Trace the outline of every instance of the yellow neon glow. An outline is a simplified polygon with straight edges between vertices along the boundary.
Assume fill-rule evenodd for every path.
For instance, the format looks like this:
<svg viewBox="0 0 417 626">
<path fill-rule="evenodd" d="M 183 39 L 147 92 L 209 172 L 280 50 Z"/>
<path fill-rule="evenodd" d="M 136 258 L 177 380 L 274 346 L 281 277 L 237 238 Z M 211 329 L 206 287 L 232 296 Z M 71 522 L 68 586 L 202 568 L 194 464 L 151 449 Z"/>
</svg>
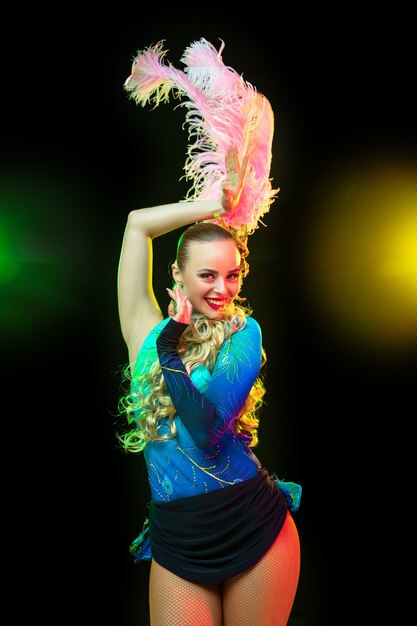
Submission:
<svg viewBox="0 0 417 626">
<path fill-rule="evenodd" d="M 345 197 L 343 201 L 330 201 L 324 196 L 323 204 L 315 209 L 304 258 L 304 278 L 309 298 L 323 323 L 333 328 L 343 341 L 385 349 L 395 349 L 417 344 L 417 170 L 412 166 L 396 166 L 381 164 L 371 174 L 362 176 L 360 182 L 346 200 L 345 191 L 350 185 L 343 175 L 337 180 L 335 198 Z"/>
</svg>

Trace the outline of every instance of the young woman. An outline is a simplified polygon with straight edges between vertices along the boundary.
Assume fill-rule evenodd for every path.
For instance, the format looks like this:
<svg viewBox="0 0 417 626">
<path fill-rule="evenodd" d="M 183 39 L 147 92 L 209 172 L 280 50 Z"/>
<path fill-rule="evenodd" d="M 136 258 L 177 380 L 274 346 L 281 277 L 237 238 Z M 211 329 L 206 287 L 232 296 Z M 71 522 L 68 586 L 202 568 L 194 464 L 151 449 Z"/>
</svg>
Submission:
<svg viewBox="0 0 417 626">
<path fill-rule="evenodd" d="M 241 223 L 238 228 L 231 226 L 242 198 L 251 164 L 249 151 L 241 163 L 236 145 L 226 149 L 221 195 L 218 200 L 197 200 L 134 210 L 129 214 L 121 252 L 118 287 L 121 330 L 129 352 L 129 387 L 119 403 L 130 427 L 119 438 L 126 451 L 144 454 L 150 487 L 149 515 L 138 538 L 130 546 L 136 561 L 151 560 L 149 590 L 151 626 L 220 626 L 287 625 L 294 600 L 300 572 L 300 542 L 291 512 L 298 508 L 300 492 L 293 483 L 283 483 L 268 474 L 251 449 L 257 444 L 258 415 L 264 393 L 261 369 L 265 359 L 261 329 L 239 294 L 248 269 L 248 230 Z M 167 289 L 171 302 L 168 316 L 164 316 L 154 294 L 152 283 L 152 239 L 183 227 L 172 269 L 173 284 Z"/>
</svg>

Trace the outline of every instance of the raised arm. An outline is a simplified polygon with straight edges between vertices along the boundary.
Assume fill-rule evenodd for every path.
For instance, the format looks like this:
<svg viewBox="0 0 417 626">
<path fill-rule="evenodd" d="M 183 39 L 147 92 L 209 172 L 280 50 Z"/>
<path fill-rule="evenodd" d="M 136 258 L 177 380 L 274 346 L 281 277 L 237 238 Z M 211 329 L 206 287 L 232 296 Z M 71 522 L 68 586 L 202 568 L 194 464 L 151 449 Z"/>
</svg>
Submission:
<svg viewBox="0 0 417 626">
<path fill-rule="evenodd" d="M 213 219 L 216 213 L 222 215 L 233 212 L 239 201 L 240 194 L 246 178 L 248 163 L 248 156 L 240 163 L 235 145 L 227 150 L 225 162 L 226 176 L 221 198 L 217 200 L 191 201 L 155 206 L 131 211 L 127 221 L 120 258 L 118 276 L 118 301 L 121 330 L 129 352 L 129 361 L 133 367 L 143 341 L 153 327 L 164 318 L 155 297 L 152 282 L 152 239 L 181 227 L 200 221 Z"/>
<path fill-rule="evenodd" d="M 134 210 L 129 213 L 121 251 L 118 275 L 118 297 L 119 315 L 122 334 L 129 350 L 129 363 L 134 363 L 140 348 L 145 338 L 152 328 L 164 318 L 155 297 L 152 282 L 152 239 L 181 227 L 195 222 L 213 218 L 216 211 L 224 212 L 219 201 L 198 201 L 196 202 L 182 202 Z"/>
</svg>

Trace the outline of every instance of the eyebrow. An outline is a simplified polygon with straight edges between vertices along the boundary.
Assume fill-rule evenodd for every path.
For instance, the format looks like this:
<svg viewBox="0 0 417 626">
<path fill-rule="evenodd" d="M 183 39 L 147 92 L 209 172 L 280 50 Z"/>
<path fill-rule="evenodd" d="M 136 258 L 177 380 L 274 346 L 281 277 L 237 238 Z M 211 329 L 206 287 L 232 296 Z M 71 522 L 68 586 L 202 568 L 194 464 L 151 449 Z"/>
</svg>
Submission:
<svg viewBox="0 0 417 626">
<path fill-rule="evenodd" d="M 208 268 L 201 268 L 196 271 L 201 272 L 208 272 L 217 274 L 218 273 L 216 270 Z M 227 273 L 240 272 L 240 267 L 238 266 L 228 271 Z"/>
</svg>

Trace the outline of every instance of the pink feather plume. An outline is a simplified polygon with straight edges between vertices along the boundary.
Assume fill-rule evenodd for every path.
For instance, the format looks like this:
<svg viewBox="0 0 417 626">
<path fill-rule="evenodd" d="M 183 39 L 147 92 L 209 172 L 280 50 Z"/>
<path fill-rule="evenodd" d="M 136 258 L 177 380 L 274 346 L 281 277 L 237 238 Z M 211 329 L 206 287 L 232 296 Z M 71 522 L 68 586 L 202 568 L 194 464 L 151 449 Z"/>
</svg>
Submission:
<svg viewBox="0 0 417 626">
<path fill-rule="evenodd" d="M 137 104 L 144 106 L 149 103 L 157 106 L 162 102 L 168 102 L 170 93 L 181 101 L 179 105 L 186 108 L 185 121 L 188 127 L 189 144 L 184 168 L 185 176 L 192 184 L 184 200 L 220 200 L 226 175 L 225 156 L 229 146 L 236 145 L 241 162 L 249 154 L 248 172 L 239 203 L 232 214 L 224 215 L 223 219 L 236 230 L 245 225 L 248 234 L 253 233 L 264 214 L 268 212 L 279 190 L 272 188 L 270 174 L 274 128 L 274 115 L 269 101 L 231 67 L 225 66 L 221 54 L 224 48 L 223 41 L 219 51 L 210 43 L 203 38 L 189 45 L 180 60 L 185 66 L 183 71 L 174 68 L 170 62 L 165 62 L 166 53 L 162 41 L 139 52 L 133 62 L 131 74 L 125 82 L 124 87 Z"/>
</svg>

